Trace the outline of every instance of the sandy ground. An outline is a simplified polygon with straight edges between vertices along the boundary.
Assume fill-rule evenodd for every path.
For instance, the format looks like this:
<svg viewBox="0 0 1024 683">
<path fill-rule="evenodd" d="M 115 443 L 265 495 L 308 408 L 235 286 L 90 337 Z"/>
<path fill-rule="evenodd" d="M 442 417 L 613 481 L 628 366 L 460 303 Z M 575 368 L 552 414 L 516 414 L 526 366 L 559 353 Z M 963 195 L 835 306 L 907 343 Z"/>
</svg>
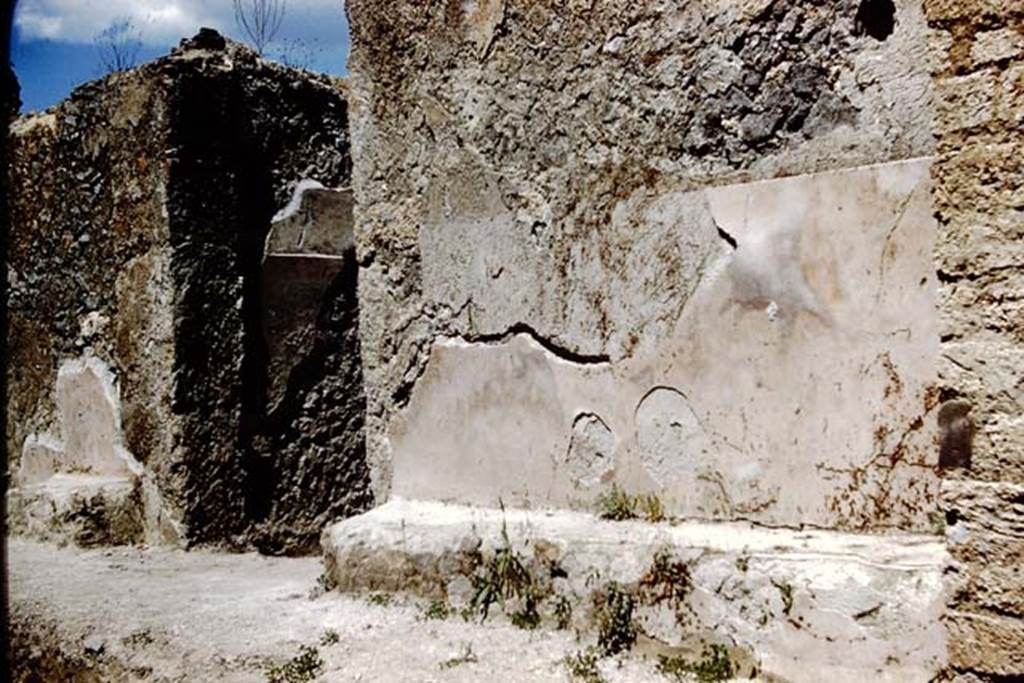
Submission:
<svg viewBox="0 0 1024 683">
<path fill-rule="evenodd" d="M 61 654 L 90 663 L 102 680 L 267 681 L 266 666 L 293 658 L 303 646 L 315 646 L 323 662 L 319 680 L 372 682 L 569 681 L 563 657 L 587 646 L 571 633 L 560 631 L 522 631 L 501 620 L 469 624 L 458 616 L 443 620 L 425 619 L 423 603 L 397 597 L 388 605 L 373 604 L 361 596 L 345 596 L 317 590 L 321 567 L 319 558 L 269 558 L 256 555 L 129 548 L 82 550 L 13 539 L 9 543 L 11 620 L 16 632 L 31 633 L 36 657 L 45 646 L 58 646 Z M 660 680 L 651 663 L 632 656 L 601 661 L 601 669 L 609 683 Z M 471 651 L 470 661 L 444 666 Z M 14 656 L 27 659 L 24 650 Z"/>
</svg>

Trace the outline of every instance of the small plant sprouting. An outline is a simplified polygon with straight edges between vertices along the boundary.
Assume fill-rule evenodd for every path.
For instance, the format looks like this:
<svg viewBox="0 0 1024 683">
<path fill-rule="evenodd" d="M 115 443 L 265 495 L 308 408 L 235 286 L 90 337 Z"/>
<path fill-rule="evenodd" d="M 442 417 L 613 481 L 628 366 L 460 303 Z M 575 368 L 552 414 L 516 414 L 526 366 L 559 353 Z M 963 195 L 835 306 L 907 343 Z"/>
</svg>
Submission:
<svg viewBox="0 0 1024 683">
<path fill-rule="evenodd" d="M 471 579 L 474 589 L 474 593 L 468 607 L 468 614 L 479 614 L 482 623 L 488 617 L 490 608 L 496 603 L 504 607 L 506 600 L 513 598 L 523 599 L 526 603 L 526 610 L 536 611 L 537 596 L 533 584 L 533 578 L 519 553 L 512 548 L 504 521 L 502 527 L 502 545 L 495 550 L 493 557 L 482 563 L 477 572 Z"/>
<path fill-rule="evenodd" d="M 632 496 L 614 483 L 610 491 L 599 496 L 597 500 L 598 514 L 600 518 L 615 521 L 622 521 L 640 518 L 653 523 L 662 522 L 667 519 L 663 502 L 656 494 L 644 494 Z"/>
<path fill-rule="evenodd" d="M 596 618 L 598 629 L 598 648 L 601 654 L 609 656 L 630 649 L 637 639 L 637 628 L 633 621 L 635 602 L 634 597 L 613 582 L 606 588 L 597 605 Z"/>
<path fill-rule="evenodd" d="M 435 599 L 428 604 L 422 611 L 422 618 L 425 620 L 443 620 L 448 618 L 454 612 L 444 599 Z"/>
<path fill-rule="evenodd" d="M 600 518 L 615 521 L 623 521 L 637 518 L 636 509 L 636 500 L 617 485 L 613 484 L 612 489 L 598 497 L 597 502 Z"/>
<path fill-rule="evenodd" d="M 524 598 L 523 605 L 520 609 L 512 613 L 510 618 L 512 624 L 518 628 L 526 630 L 535 630 L 540 624 L 541 618 L 537 608 L 540 598 L 531 590 Z"/>
<path fill-rule="evenodd" d="M 336 644 L 340 641 L 340 636 L 338 632 L 332 629 L 326 629 L 319 640 L 321 646 L 328 646 Z"/>
<path fill-rule="evenodd" d="M 643 494 L 636 497 L 636 503 L 641 517 L 647 522 L 656 523 L 666 521 L 666 516 L 664 506 L 660 498 L 655 494 Z"/>
<path fill-rule="evenodd" d="M 772 582 L 775 587 L 779 590 L 781 598 L 783 602 L 783 612 L 786 616 L 790 616 L 794 605 L 793 590 L 792 585 L 787 582 L 778 583 L 773 580 Z"/>
<path fill-rule="evenodd" d="M 946 516 L 941 513 L 935 512 L 929 514 L 929 520 L 932 526 L 932 533 L 939 536 L 943 536 L 946 534 L 947 526 Z"/>
<path fill-rule="evenodd" d="M 318 576 L 316 583 L 309 591 L 307 597 L 311 600 L 315 600 L 332 591 L 337 587 L 336 582 L 333 577 L 329 573 L 325 571 Z"/>
<path fill-rule="evenodd" d="M 660 673 L 679 682 L 688 681 L 695 677 L 700 683 L 712 683 L 729 680 L 735 675 L 735 667 L 729 656 L 725 646 L 718 644 L 706 644 L 703 649 L 701 659 L 695 662 L 689 661 L 681 657 L 671 657 L 660 655 L 657 669 Z"/>
<path fill-rule="evenodd" d="M 593 648 L 566 656 L 564 660 L 570 679 L 574 683 L 605 683 L 606 679 L 602 675 L 597 665 L 598 657 Z"/>
<path fill-rule="evenodd" d="M 385 592 L 375 592 L 368 595 L 367 600 L 369 603 L 380 606 L 389 606 L 392 600 L 392 594 Z"/>
<path fill-rule="evenodd" d="M 479 660 L 472 648 L 472 643 L 466 642 L 463 646 L 463 652 L 459 655 L 450 658 L 439 664 L 439 669 L 450 669 L 468 663 L 475 663 Z"/>
<path fill-rule="evenodd" d="M 307 683 L 316 679 L 322 670 L 324 665 L 317 648 L 313 646 L 302 646 L 296 656 L 282 664 L 268 666 L 265 672 L 269 683 Z"/>
<path fill-rule="evenodd" d="M 639 587 L 640 596 L 646 603 L 651 605 L 666 602 L 677 608 L 683 604 L 692 590 L 692 582 L 689 565 L 682 561 L 674 558 L 668 550 L 663 549 L 655 554 L 652 565 L 640 580 Z"/>
<path fill-rule="evenodd" d="M 572 621 L 573 608 L 570 599 L 564 595 L 560 595 L 556 600 L 554 607 L 554 615 L 556 626 L 559 630 L 566 630 L 570 628 Z"/>
</svg>

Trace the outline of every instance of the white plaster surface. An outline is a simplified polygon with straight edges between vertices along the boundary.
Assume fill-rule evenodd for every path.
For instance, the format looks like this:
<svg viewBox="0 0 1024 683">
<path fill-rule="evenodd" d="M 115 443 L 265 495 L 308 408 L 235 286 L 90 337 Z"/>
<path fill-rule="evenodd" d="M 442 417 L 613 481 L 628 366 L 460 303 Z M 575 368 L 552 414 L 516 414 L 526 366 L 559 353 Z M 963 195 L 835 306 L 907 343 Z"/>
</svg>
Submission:
<svg viewBox="0 0 1024 683">
<path fill-rule="evenodd" d="M 504 532 L 515 550 L 528 558 L 540 547 L 567 573 L 562 594 L 576 596 L 586 606 L 589 594 L 610 581 L 635 586 L 652 563 L 655 553 L 666 550 L 689 565 L 693 590 L 686 601 L 691 620 L 684 631 L 657 633 L 661 616 L 655 608 L 639 608 L 638 616 L 646 631 L 670 639 L 696 635 L 750 649 L 766 679 L 794 681 L 929 681 L 945 664 L 945 632 L 940 620 L 944 607 L 942 572 L 948 560 L 941 537 L 902 534 L 886 536 L 763 528 L 741 523 L 684 523 L 676 525 L 600 521 L 589 515 L 569 512 L 484 509 L 435 503 L 394 500 L 381 507 L 329 527 L 322 538 L 330 570 L 343 589 L 431 586 L 456 577 L 460 554 L 482 542 L 485 551 L 501 546 Z"/>
<path fill-rule="evenodd" d="M 697 519 L 749 519 L 779 525 L 926 530 L 932 528 L 937 488 L 934 417 L 937 338 L 932 251 L 935 229 L 928 189 L 929 158 L 845 170 L 621 201 L 610 229 L 631 231 L 612 261 L 583 259 L 572 277 L 602 286 L 601 299 L 613 303 L 605 356 L 562 353 L 529 329 L 548 329 L 544 255 L 507 252 L 506 246 L 529 250 L 506 234 L 506 220 L 484 211 L 476 228 L 463 224 L 473 212 L 459 211 L 460 246 L 423 244 L 425 286 L 455 309 L 470 295 L 485 305 L 469 308 L 478 329 L 508 329 L 508 334 L 437 339 L 408 405 L 389 425 L 395 496 L 495 506 L 499 499 L 516 506 L 586 507 L 613 481 L 629 491 L 657 491 L 670 513 Z M 574 426 L 587 414 L 608 428 L 601 441 L 610 470 L 582 477 L 573 450 Z M 475 284 L 466 279 L 487 270 L 475 262 L 502 264 L 512 265 Z M 583 322 L 574 318 L 570 288 L 565 339 L 573 339 Z M 709 251 L 703 234 L 717 229 L 724 237 Z M 680 299 L 678 305 L 651 296 L 659 287 Z M 659 262 L 658 253 L 677 250 L 687 256 Z M 438 207 L 435 223 L 443 227 L 445 207 Z M 463 274 L 447 281 L 441 276 L 453 268 Z M 485 227 L 492 240 L 471 237 Z M 672 285 L 676 274 L 692 285 Z M 439 254 L 449 254 L 454 261 L 442 265 Z M 611 270 L 589 273 L 585 264 Z"/>
<path fill-rule="evenodd" d="M 90 474 L 102 477 L 132 477 L 141 474 L 143 468 L 124 447 L 121 426 L 121 407 L 114 376 L 109 367 L 100 359 L 88 355 L 64 361 L 58 371 L 55 390 L 55 400 L 61 439 L 49 434 L 31 435 L 24 442 L 17 483 L 23 486 L 39 483 L 58 473 Z"/>
</svg>

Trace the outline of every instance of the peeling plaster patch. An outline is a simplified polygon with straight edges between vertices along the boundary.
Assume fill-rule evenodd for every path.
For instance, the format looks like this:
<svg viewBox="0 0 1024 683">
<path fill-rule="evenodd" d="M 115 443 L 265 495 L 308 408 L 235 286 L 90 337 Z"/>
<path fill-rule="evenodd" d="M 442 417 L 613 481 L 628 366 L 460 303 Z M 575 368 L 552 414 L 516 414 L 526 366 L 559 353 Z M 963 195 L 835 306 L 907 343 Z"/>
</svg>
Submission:
<svg viewBox="0 0 1024 683">
<path fill-rule="evenodd" d="M 642 466 L 655 481 L 664 484 L 678 479 L 688 473 L 693 474 L 706 461 L 709 444 L 703 428 L 684 394 L 676 389 L 668 387 L 656 387 L 647 393 L 637 406 L 636 415 L 637 438 Z"/>
<path fill-rule="evenodd" d="M 472 342 L 453 337 L 434 341 L 424 372 L 414 386 L 407 406 L 392 424 L 389 434 L 394 451 L 394 495 L 414 499 L 470 500 L 476 504 L 493 505 L 499 498 L 509 505 L 526 505 L 535 500 L 568 502 L 577 482 L 569 472 L 588 480 L 600 481 L 616 444 L 613 427 L 617 424 L 612 415 L 599 415 L 591 406 L 601 406 L 616 386 L 608 363 L 576 363 L 546 346 L 532 334 L 520 332 L 508 338 Z M 563 469 L 563 464 L 579 456 L 579 463 Z"/>
<path fill-rule="evenodd" d="M 564 318 L 568 336 L 581 346 L 591 343 L 594 337 L 600 337 L 603 347 L 614 361 L 629 357 L 649 357 L 670 340 L 674 328 L 695 291 L 723 250 L 723 240 L 717 230 L 707 200 L 702 192 L 669 191 L 653 195 L 639 189 L 615 204 L 609 224 L 601 230 L 589 231 L 572 244 L 563 285 L 565 289 Z M 549 290 L 555 286 L 560 276 L 556 275 Z"/>
<path fill-rule="evenodd" d="M 563 346 L 552 340 L 544 337 L 531 327 L 523 323 L 517 323 L 504 332 L 496 334 L 480 334 L 469 336 L 459 336 L 458 340 L 465 343 L 484 344 L 490 345 L 505 344 L 512 338 L 519 335 L 529 336 L 532 340 L 554 356 L 563 361 L 579 365 L 598 365 L 610 363 L 610 358 L 604 354 L 583 354 Z"/>
<path fill-rule="evenodd" d="M 569 474 L 575 485 L 588 489 L 607 480 L 614 470 L 614 461 L 613 457 L 617 441 L 612 431 L 599 416 L 592 413 L 580 413 L 575 418 L 572 429 L 572 435 L 566 458 Z"/>
<path fill-rule="evenodd" d="M 20 466 L 17 479 L 20 485 L 25 486 L 39 483 L 51 477 L 57 470 L 64 455 L 63 446 L 59 440 L 48 434 L 30 434 L 24 441 Z"/>
<path fill-rule="evenodd" d="M 772 525 L 820 524 L 862 529 L 895 525 L 927 532 L 936 495 L 934 420 L 926 397 L 934 383 L 938 335 L 935 328 L 932 247 L 935 226 L 926 190 L 929 159 L 686 192 L 668 188 L 634 192 L 616 201 L 610 225 L 578 236 L 560 267 L 546 270 L 503 249 L 509 242 L 539 254 L 520 221 L 514 228 L 491 218 L 505 210 L 492 201 L 485 169 L 478 168 L 437 196 L 437 213 L 418 235 L 437 249 L 422 254 L 426 303 L 387 324 L 370 315 L 366 328 L 398 330 L 416 342 L 392 347 L 386 365 L 368 368 L 372 379 L 393 367 L 410 399 L 394 405 L 396 420 L 379 419 L 394 457 L 394 494 L 408 498 L 512 505 L 513 498 L 548 507 L 588 505 L 601 487 L 584 488 L 567 465 L 597 438 L 599 424 L 579 416 L 597 415 L 614 437 L 614 481 L 630 491 L 658 490 L 670 515 L 713 519 L 749 519 Z M 367 301 L 385 296 L 376 261 L 361 279 Z M 848 503 L 834 503 L 861 476 L 871 478 Z M 519 303 L 524 290 L 504 287 L 506 282 L 528 282 L 529 303 Z M 476 199 L 450 188 L 481 188 Z M 888 240 L 893 258 L 883 267 L 880 262 Z M 523 372 L 512 374 L 507 367 L 517 356 Z M 449 216 L 443 207 L 463 204 L 463 210 Z"/>
<path fill-rule="evenodd" d="M 802 212 L 796 210 L 785 225 L 766 227 L 756 226 L 736 241 L 737 245 L 729 269 L 735 302 L 742 306 L 765 311 L 770 320 L 782 319 L 789 320 L 802 311 L 826 320 L 828 315 L 811 288 L 801 266 L 801 251 L 802 227 L 806 220 Z"/>
<path fill-rule="evenodd" d="M 302 204 L 303 197 L 306 192 L 310 190 L 322 190 L 326 188 L 318 181 L 314 179 L 303 179 L 298 182 L 294 188 L 293 193 L 287 205 L 277 212 L 273 217 L 271 222 L 276 223 L 290 218 L 297 214 Z"/>
<path fill-rule="evenodd" d="M 88 356 L 79 359 L 66 360 L 59 368 L 56 386 L 56 402 L 61 435 L 61 441 L 51 435 L 30 435 L 24 442 L 18 480 L 22 485 L 40 482 L 59 472 L 74 472 L 108 476 L 128 476 L 141 474 L 142 466 L 123 446 L 120 403 L 114 377 L 108 366 L 96 357 Z"/>
<path fill-rule="evenodd" d="M 506 343 L 492 344 L 448 340 L 434 344 L 424 373 L 414 387 L 407 408 L 392 428 L 396 495 L 445 499 L 463 494 L 480 496 L 479 503 L 493 504 L 504 491 L 534 491 L 551 483 L 555 452 L 564 452 L 566 443 L 558 444 L 569 422 L 558 399 L 557 360 L 528 335 L 516 335 Z"/>
<path fill-rule="evenodd" d="M 354 248 L 352 208 L 353 201 L 352 190 L 345 188 L 325 188 L 318 181 L 302 180 L 297 184 L 290 202 L 276 214 L 265 239 L 264 256 L 275 254 L 281 255 L 290 254 L 319 255 L 330 257 L 340 257 Z"/>
</svg>

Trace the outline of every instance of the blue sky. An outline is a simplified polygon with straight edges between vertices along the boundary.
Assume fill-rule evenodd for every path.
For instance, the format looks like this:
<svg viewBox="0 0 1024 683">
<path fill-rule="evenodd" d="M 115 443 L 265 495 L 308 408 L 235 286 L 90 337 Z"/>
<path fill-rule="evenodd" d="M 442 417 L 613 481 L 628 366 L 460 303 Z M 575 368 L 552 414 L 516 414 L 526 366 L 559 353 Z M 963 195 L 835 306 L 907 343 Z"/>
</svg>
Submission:
<svg viewBox="0 0 1024 683">
<path fill-rule="evenodd" d="M 102 75 L 95 41 L 97 34 L 115 22 L 130 20 L 141 41 L 140 61 L 146 61 L 165 54 L 183 38 L 193 36 L 201 26 L 209 26 L 237 39 L 244 39 L 235 24 L 231 0 L 18 0 L 12 38 L 12 59 L 22 90 L 23 112 L 42 110 L 55 104 L 68 95 L 74 86 Z M 342 0 L 286 0 L 286 10 L 278 40 L 268 50 L 271 56 L 286 48 L 315 70 L 344 76 L 348 51 L 348 30 Z"/>
</svg>

